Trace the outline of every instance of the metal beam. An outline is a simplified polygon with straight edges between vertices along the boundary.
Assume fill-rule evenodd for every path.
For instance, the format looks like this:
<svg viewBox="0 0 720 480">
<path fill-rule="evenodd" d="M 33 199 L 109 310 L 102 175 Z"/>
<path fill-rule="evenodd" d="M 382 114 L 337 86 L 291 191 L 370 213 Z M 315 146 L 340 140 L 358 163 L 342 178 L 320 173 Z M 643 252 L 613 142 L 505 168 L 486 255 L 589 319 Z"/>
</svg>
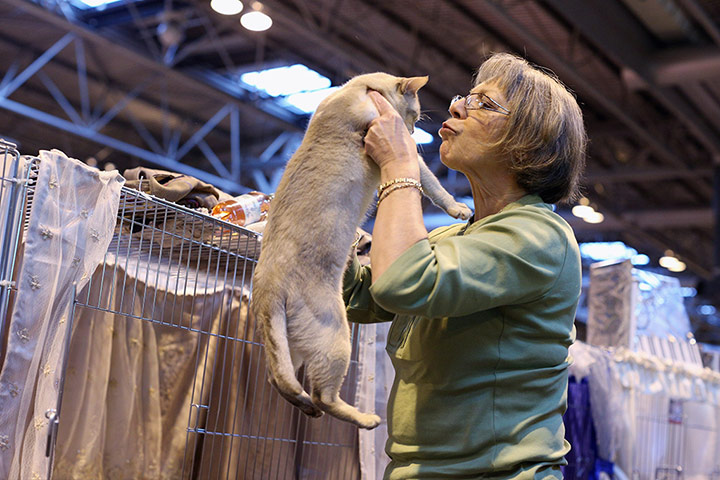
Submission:
<svg viewBox="0 0 720 480">
<path fill-rule="evenodd" d="M 612 238 L 625 237 L 632 237 L 638 243 L 642 243 L 661 252 L 669 248 L 681 256 L 683 260 L 692 271 L 704 279 L 711 279 L 713 274 L 705 258 L 698 258 L 697 251 L 687 249 L 665 233 L 666 229 L 673 228 L 677 230 L 684 228 L 694 228 L 699 225 L 680 225 L 684 217 L 688 212 L 684 210 L 674 211 L 639 211 L 631 212 L 627 218 L 625 213 L 616 215 L 601 205 L 600 210 L 605 214 L 605 220 L 598 224 L 590 224 L 574 216 L 565 210 L 559 212 L 573 228 L 578 237 L 612 234 Z M 640 226 L 633 223 L 631 219 L 640 218 L 647 215 L 654 223 L 650 225 Z M 700 217 L 713 214 L 708 208 L 705 212 L 698 211 L 693 214 Z M 666 215 L 671 219 L 666 223 L 661 216 Z M 693 223 L 706 223 L 706 219 L 700 221 L 696 218 Z"/>
<path fill-rule="evenodd" d="M 475 10 L 482 11 L 484 20 L 493 25 L 498 31 L 502 31 L 516 39 L 518 49 L 525 50 L 540 63 L 550 68 L 587 101 L 591 101 L 607 112 L 627 127 L 628 131 L 635 136 L 637 140 L 648 146 L 659 159 L 671 164 L 679 164 L 681 156 L 659 140 L 655 134 L 649 131 L 631 116 L 625 107 L 614 100 L 607 94 L 599 90 L 596 83 L 582 76 L 575 67 L 562 58 L 541 39 L 510 17 L 506 10 L 492 0 L 481 0 L 473 3 Z M 572 10 L 583 7 L 585 3 L 578 2 Z M 612 21 L 607 24 L 601 21 L 601 25 L 614 25 Z M 608 5 L 615 3 L 607 1 Z"/>
<path fill-rule="evenodd" d="M 686 179 L 712 179 L 713 169 L 709 168 L 696 169 L 668 168 L 655 168 L 653 169 L 628 169 L 603 171 L 595 170 L 588 171 L 584 176 L 585 183 L 615 183 L 638 182 L 647 182 Z"/>
<path fill-rule="evenodd" d="M 684 99 L 671 90 L 655 84 L 647 66 L 647 56 L 656 53 L 647 40 L 642 41 L 641 30 L 629 13 L 617 3 L 598 0 L 586 0 L 579 2 L 572 0 L 544 0 L 552 6 L 556 13 L 581 31 L 583 36 L 604 53 L 614 60 L 619 67 L 630 69 L 647 84 L 647 89 L 666 109 L 674 114 L 712 154 L 720 154 L 720 137 L 702 121 Z"/>
<path fill-rule="evenodd" d="M 720 30 L 715 20 L 711 18 L 703 8 L 694 0 L 675 0 L 680 3 L 695 21 L 699 23 L 714 42 L 716 45 L 720 46 Z"/>
<path fill-rule="evenodd" d="M 8 97 L 18 88 L 22 85 L 56 56 L 61 51 L 77 37 L 71 33 L 67 33 L 57 41 L 41 55 L 36 59 L 24 70 L 5 85 L 0 92 L 0 97 Z"/>
<path fill-rule="evenodd" d="M 634 90 L 643 90 L 654 84 L 659 87 L 667 87 L 675 85 L 684 85 L 702 80 L 714 80 L 720 77 L 720 51 L 715 47 L 687 47 L 664 50 L 645 58 L 645 76 L 638 75 L 634 70 L 624 69 L 623 74 L 623 80 L 628 87 Z"/>
<path fill-rule="evenodd" d="M 230 179 L 226 179 L 177 161 L 172 158 L 155 153 L 97 132 L 90 128 L 72 123 L 23 104 L 5 98 L 0 100 L 0 107 L 43 123 L 98 143 L 106 145 L 114 149 L 163 167 L 169 170 L 190 175 L 214 185 L 227 192 L 234 193 L 248 189 Z"/>
<path fill-rule="evenodd" d="M 709 208 L 695 208 L 693 209 L 651 210 L 643 210 L 622 212 L 618 215 L 606 214 L 604 222 L 596 224 L 590 224 L 566 211 L 560 209 L 559 214 L 576 230 L 601 232 L 606 231 L 619 231 L 627 229 L 628 223 L 635 227 L 646 230 L 653 229 L 667 229 L 712 228 L 714 223 L 713 218 L 713 210 Z"/>
<path fill-rule="evenodd" d="M 70 118 L 70 122 L 17 101 L 0 102 L 0 106 L 36 121 L 47 124 L 156 164 L 164 168 L 195 176 L 232 192 L 247 190 L 244 186 L 239 185 L 241 160 L 239 140 L 240 124 L 239 108 L 232 102 L 224 102 L 218 112 L 200 128 L 194 132 L 184 144 L 180 146 L 181 131 L 176 131 L 173 138 L 164 143 L 166 148 L 162 147 L 145 125 L 135 117 L 131 108 L 127 108 L 152 81 L 160 76 L 150 71 L 150 78 L 127 94 L 101 117 L 102 109 L 96 106 L 92 119 L 90 114 L 93 110 L 89 93 L 89 80 L 97 82 L 96 78 L 90 76 L 85 63 L 84 38 L 71 33 L 64 36 L 47 51 L 38 54 L 38 58 L 16 77 L 11 78 L 12 73 L 6 75 L 3 83 L 6 94 L 14 92 L 34 75 L 38 75 L 56 101 Z M 79 90 L 79 105 L 73 105 L 47 74 L 40 70 L 71 42 L 76 44 L 75 54 L 76 68 L 61 62 L 61 66 L 76 74 Z M 231 149 L 229 162 L 234 170 L 232 174 L 203 139 L 211 130 L 230 114 L 230 134 L 236 137 L 230 139 Z M 132 144 L 115 136 L 98 132 L 123 109 L 137 132 L 150 149 Z M 184 164 L 180 160 L 194 148 L 199 148 L 219 175 L 215 175 Z M 163 119 L 168 120 L 166 110 Z"/>
<path fill-rule="evenodd" d="M 231 103 L 237 106 L 241 111 L 274 121 L 281 128 L 296 131 L 305 130 L 301 119 L 278 116 L 275 111 L 265 111 L 262 106 L 250 101 L 245 93 L 236 88 L 231 88 L 208 82 L 194 71 L 190 74 L 170 68 L 127 45 L 127 40 L 111 31 L 104 31 L 102 35 L 89 30 L 85 26 L 73 23 L 44 8 L 23 0 L 3 0 L 3 3 L 28 14 L 36 19 L 91 42 L 98 50 L 103 52 L 108 58 L 122 57 L 135 66 L 136 70 L 151 73 L 160 73 L 170 83 L 176 84 L 182 88 L 193 89 L 203 93 L 208 100 L 213 100 L 223 103 Z"/>
</svg>

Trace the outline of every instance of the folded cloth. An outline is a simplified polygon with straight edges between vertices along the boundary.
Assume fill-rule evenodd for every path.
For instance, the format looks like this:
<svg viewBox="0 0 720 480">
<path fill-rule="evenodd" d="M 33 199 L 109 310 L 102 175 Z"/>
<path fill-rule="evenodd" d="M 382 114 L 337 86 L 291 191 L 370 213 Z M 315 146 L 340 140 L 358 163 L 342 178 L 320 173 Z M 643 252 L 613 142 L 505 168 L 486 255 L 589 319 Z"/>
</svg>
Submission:
<svg viewBox="0 0 720 480">
<path fill-rule="evenodd" d="M 187 175 L 142 167 L 137 167 L 123 171 L 126 181 L 125 185 L 131 188 L 145 192 L 166 200 L 192 208 L 204 207 L 210 210 L 216 205 L 221 194 L 214 186 Z"/>
</svg>

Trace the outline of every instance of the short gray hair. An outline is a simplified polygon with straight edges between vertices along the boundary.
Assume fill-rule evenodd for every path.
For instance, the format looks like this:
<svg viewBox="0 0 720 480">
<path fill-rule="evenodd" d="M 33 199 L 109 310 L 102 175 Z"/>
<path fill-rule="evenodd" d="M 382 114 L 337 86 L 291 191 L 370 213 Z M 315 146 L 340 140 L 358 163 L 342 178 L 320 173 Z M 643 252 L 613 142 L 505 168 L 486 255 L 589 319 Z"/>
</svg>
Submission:
<svg viewBox="0 0 720 480">
<path fill-rule="evenodd" d="M 574 96 L 553 73 L 512 54 L 500 53 L 493 55 L 480 66 L 475 77 L 474 86 L 487 81 L 496 83 L 505 94 L 510 112 L 508 124 L 502 137 L 489 148 L 510 158 L 510 167 L 519 185 L 529 193 L 539 195 L 546 203 L 570 202 L 576 200 L 579 195 L 579 185 L 585 163 L 587 139 L 581 111 Z"/>
</svg>

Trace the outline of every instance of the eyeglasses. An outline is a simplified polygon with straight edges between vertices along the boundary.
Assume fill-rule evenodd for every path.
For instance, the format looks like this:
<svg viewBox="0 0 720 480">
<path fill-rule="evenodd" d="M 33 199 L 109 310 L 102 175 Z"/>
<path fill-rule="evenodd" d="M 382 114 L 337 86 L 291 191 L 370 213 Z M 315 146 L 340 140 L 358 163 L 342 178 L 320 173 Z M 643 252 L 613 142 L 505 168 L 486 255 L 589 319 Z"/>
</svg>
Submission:
<svg viewBox="0 0 720 480">
<path fill-rule="evenodd" d="M 451 106 L 459 100 L 464 99 L 464 106 L 466 110 L 474 110 L 483 109 L 505 115 L 509 115 L 510 111 L 483 93 L 471 93 L 466 96 L 458 95 L 453 97 L 450 104 Z"/>
</svg>

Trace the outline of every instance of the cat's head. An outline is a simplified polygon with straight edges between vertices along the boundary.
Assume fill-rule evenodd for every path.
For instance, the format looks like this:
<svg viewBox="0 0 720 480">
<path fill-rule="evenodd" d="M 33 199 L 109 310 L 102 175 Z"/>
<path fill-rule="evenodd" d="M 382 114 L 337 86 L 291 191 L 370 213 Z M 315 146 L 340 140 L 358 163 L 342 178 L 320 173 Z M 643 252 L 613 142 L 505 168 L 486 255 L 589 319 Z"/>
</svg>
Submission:
<svg viewBox="0 0 720 480">
<path fill-rule="evenodd" d="M 408 129 L 412 133 L 414 130 L 414 125 L 420 117 L 420 105 L 417 93 L 428 81 L 428 76 L 418 77 L 397 77 L 381 72 L 359 75 L 352 79 L 349 83 L 364 85 L 368 91 L 373 90 L 377 91 L 383 95 L 388 101 L 398 112 L 403 119 Z"/>
</svg>

